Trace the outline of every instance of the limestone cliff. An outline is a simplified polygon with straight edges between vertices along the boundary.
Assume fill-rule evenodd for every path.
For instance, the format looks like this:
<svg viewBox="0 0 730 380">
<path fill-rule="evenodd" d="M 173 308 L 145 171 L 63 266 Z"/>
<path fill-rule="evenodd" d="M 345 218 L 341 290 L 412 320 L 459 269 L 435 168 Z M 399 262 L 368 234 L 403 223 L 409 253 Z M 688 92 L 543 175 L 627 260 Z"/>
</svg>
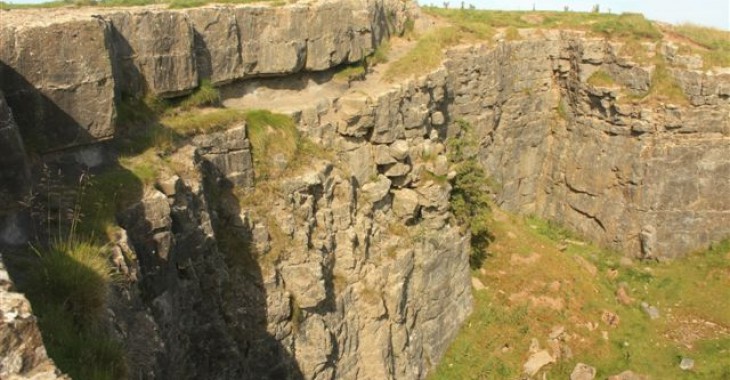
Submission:
<svg viewBox="0 0 730 380">
<path fill-rule="evenodd" d="M 453 97 L 449 113 L 475 122 L 481 134 L 484 164 L 498 184 L 498 203 L 506 209 L 539 215 L 563 223 L 602 244 L 638 257 L 670 258 L 703 248 L 730 235 L 728 199 L 720 189 L 728 183 L 727 140 L 730 129 L 730 74 L 713 74 L 677 68 L 672 71 L 690 102 L 686 106 L 664 103 L 636 104 L 618 99 L 621 89 L 641 91 L 649 88 L 654 65 L 643 66 L 617 54 L 620 44 L 568 34 L 556 33 L 544 40 L 504 44 L 496 49 L 474 48 L 458 51 L 447 66 L 453 78 L 449 92 Z M 598 69 L 611 73 L 617 84 L 605 89 L 585 82 Z"/>
<path fill-rule="evenodd" d="M 358 62 L 373 51 L 391 31 L 402 30 L 406 17 L 407 2 L 385 0 L 339 0 L 305 2 L 279 7 L 267 5 L 215 6 L 181 10 L 170 10 L 158 7 L 112 8 L 83 8 L 70 12 L 62 10 L 3 11 L 0 29 L 0 80 L 11 108 L 23 108 L 17 117 L 23 133 L 36 150 L 43 152 L 108 139 L 115 135 L 115 104 L 122 97 L 137 97 L 146 94 L 171 97 L 189 93 L 205 79 L 218 84 L 251 77 L 289 74 L 302 71 L 321 71 L 340 64 Z"/>
<path fill-rule="evenodd" d="M 195 136 L 163 157 L 176 170 L 158 173 L 132 205 L 116 214 L 117 229 L 110 250 L 123 284 L 115 287 L 107 316 L 118 340 L 126 346 L 132 376 L 141 378 L 420 379 L 437 363 L 471 308 L 467 233 L 456 224 L 449 205 L 451 172 L 446 141 L 459 137 L 453 123 L 461 118 L 472 123 L 479 138 L 480 160 L 494 180 L 497 204 L 509 210 L 538 214 L 564 223 L 596 241 L 641 257 L 674 257 L 730 235 L 730 200 L 718 189 L 728 184 L 727 139 L 730 129 L 730 76 L 676 68 L 671 72 L 690 100 L 684 105 L 622 102 L 620 90 L 647 91 L 655 65 L 641 65 L 619 55 L 617 45 L 577 33 L 548 31 L 522 40 L 455 48 L 437 71 L 398 84 L 356 85 L 332 95 L 302 99 L 284 109 L 297 122 L 297 130 L 324 151 L 300 165 L 278 156 L 265 164 L 280 175 L 265 181 L 253 163 L 249 126 L 244 122 L 222 131 Z M 28 163 L 18 129 L 28 147 L 43 154 L 46 163 L 66 162 L 104 172 L 114 165 L 114 152 L 101 142 L 115 137 L 115 106 L 123 96 L 178 96 L 194 90 L 203 78 L 223 87 L 227 105 L 250 105 L 248 96 L 259 90 L 306 90 L 311 73 L 363 59 L 391 32 L 401 30 L 410 8 L 401 1 L 344 1 L 303 3 L 284 6 L 213 6 L 179 11 L 145 8 L 108 10 L 84 9 L 45 21 L 32 12 L 13 14 L 0 28 L 0 82 L 18 122 L 15 128 L 0 96 L 0 147 L 12 154 L 2 159 L 1 177 L 28 183 Z M 618 86 L 605 88 L 589 85 L 588 78 L 599 69 L 609 73 Z M 91 165 L 82 156 L 90 149 L 99 149 L 106 161 Z M 6 186 L 15 197 L 23 191 Z"/>
</svg>

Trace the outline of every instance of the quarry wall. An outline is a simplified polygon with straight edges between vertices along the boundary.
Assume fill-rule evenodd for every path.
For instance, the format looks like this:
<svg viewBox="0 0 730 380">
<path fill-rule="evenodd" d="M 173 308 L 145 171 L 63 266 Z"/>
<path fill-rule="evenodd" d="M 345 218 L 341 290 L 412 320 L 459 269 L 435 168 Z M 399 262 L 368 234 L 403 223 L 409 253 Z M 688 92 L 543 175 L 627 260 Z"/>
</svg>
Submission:
<svg viewBox="0 0 730 380">
<path fill-rule="evenodd" d="M 121 230 L 112 246 L 123 258 L 115 264 L 128 282 L 113 293 L 111 324 L 130 351 L 130 368 L 139 378 L 420 379 L 437 363 L 471 309 L 468 235 L 455 222 L 449 205 L 451 169 L 447 154 L 449 139 L 459 138 L 453 121 L 469 120 L 479 140 L 479 159 L 490 176 L 496 203 L 505 209 L 558 221 L 599 243 L 638 257 L 672 258 L 730 235 L 730 200 L 723 190 L 730 181 L 730 74 L 673 68 L 672 74 L 688 97 L 688 104 L 624 102 L 621 91 L 647 91 L 655 67 L 622 57 L 616 44 L 575 32 L 546 31 L 537 37 L 452 49 L 443 65 L 434 72 L 371 91 L 350 91 L 292 112 L 299 131 L 328 153 L 257 193 L 250 140 L 245 122 L 226 131 L 197 136 L 168 157 L 180 171 L 160 174 L 135 205 L 117 215 Z M 283 6 L 214 6 L 176 11 L 151 8 L 98 11 L 85 9 L 51 20 L 17 16 L 25 22 L 0 25 L 0 81 L 9 108 L 0 95 L 0 148 L 13 154 L 0 158 L 1 191 L 13 205 L 30 184 L 28 149 L 41 154 L 61 150 L 70 154 L 116 136 L 115 106 L 124 96 L 179 96 L 194 90 L 204 78 L 218 85 L 236 86 L 236 81 L 322 70 L 363 59 L 388 35 L 401 30 L 412 9 L 400 1 L 339 1 L 305 3 Z M 17 244 L 21 211 L 2 214 L 3 244 Z M 588 78 L 598 69 L 609 72 L 618 84 L 604 88 L 588 84 Z"/>
</svg>

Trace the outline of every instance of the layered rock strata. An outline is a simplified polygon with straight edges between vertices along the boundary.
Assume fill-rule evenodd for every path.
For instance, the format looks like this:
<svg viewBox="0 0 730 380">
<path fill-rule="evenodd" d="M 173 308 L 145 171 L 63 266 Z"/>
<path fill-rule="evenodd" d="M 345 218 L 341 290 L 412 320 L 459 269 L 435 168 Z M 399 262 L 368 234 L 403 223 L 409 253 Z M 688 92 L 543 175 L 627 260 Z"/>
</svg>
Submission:
<svg viewBox="0 0 730 380">
<path fill-rule="evenodd" d="M 730 132 L 730 73 L 708 73 L 677 68 L 668 69 L 687 98 L 688 105 L 672 104 L 668 101 L 633 102 L 624 100 L 628 95 L 648 90 L 655 66 L 638 64 L 619 54 L 621 44 L 586 38 L 580 35 L 553 33 L 545 40 L 501 44 L 497 49 L 480 47 L 456 51 L 446 65 L 451 78 L 449 114 L 473 121 L 480 134 L 483 162 L 497 184 L 498 204 L 507 209 L 558 221 L 605 246 L 639 257 L 671 258 L 703 248 L 730 235 L 728 198 L 721 189 L 730 184 L 727 143 Z M 603 88 L 587 84 L 587 79 L 599 69 L 611 74 L 617 85 Z"/>
<path fill-rule="evenodd" d="M 162 97 L 172 97 L 191 93 L 203 79 L 218 84 L 255 76 L 283 75 L 303 71 L 322 71 L 341 64 L 357 62 L 373 52 L 382 39 L 403 28 L 408 8 L 405 2 L 386 0 L 338 0 L 305 2 L 277 7 L 264 3 L 257 5 L 216 6 L 179 10 L 171 10 L 153 6 L 133 8 L 84 8 L 76 10 L 21 10 L 3 11 L 0 29 L 0 82 L 10 105 L 16 112 L 21 131 L 37 151 L 44 152 L 111 138 L 115 133 L 115 103 L 126 97 L 140 97 L 146 94 Z"/>
<path fill-rule="evenodd" d="M 560 221 L 600 243 L 640 257 L 674 257 L 730 235 L 729 202 L 721 189 L 730 182 L 727 140 L 730 129 L 730 75 L 675 68 L 670 70 L 687 97 L 687 104 L 624 101 L 626 94 L 649 90 L 654 64 L 641 65 L 619 55 L 620 45 L 574 33 L 546 32 L 538 38 L 453 50 L 442 67 L 425 76 L 380 90 L 362 86 L 333 97 L 305 103 L 293 114 L 300 132 L 329 153 L 294 171 L 286 160 L 269 163 L 285 174 L 275 181 L 255 183 L 246 124 L 195 138 L 166 159 L 180 169 L 147 188 L 141 201 L 118 216 L 123 233 L 114 248 L 124 252 L 115 261 L 128 282 L 112 301 L 111 321 L 130 352 L 132 372 L 144 378 L 421 379 L 440 358 L 471 308 L 467 237 L 455 223 L 449 207 L 451 168 L 446 154 L 448 138 L 460 138 L 453 122 L 462 118 L 473 124 L 481 147 L 479 158 L 493 179 L 497 203 L 507 209 Z M 60 147 L 113 137 L 114 96 L 120 93 L 147 91 L 170 97 L 192 90 L 203 77 L 220 84 L 249 76 L 285 75 L 302 70 L 317 70 L 363 58 L 386 32 L 393 7 L 382 3 L 350 4 L 350 13 L 327 3 L 271 7 L 209 7 L 193 10 L 120 10 L 96 17 L 2 29 L 2 82 L 21 129 L 48 122 L 50 104 L 69 116 L 72 124 L 44 124 Z M 88 37 L 70 32 L 78 25 L 100 32 L 88 38 L 106 54 L 83 62 L 103 61 L 66 84 L 61 61 L 39 64 L 34 39 L 48 43 L 51 34 L 68 39 Z M 599 69 L 609 73 L 617 85 L 605 89 L 588 84 L 590 76 Z M 54 47 L 63 59 L 74 62 L 87 54 L 61 42 Z M 290 29 L 278 31 L 266 18 L 287 22 L 312 34 L 293 35 Z M 76 92 L 96 91 L 97 97 L 78 100 L 95 103 L 74 111 Z M 343 25 L 315 27 L 324 15 L 345 20 Z M 0 136 L 11 151 L 22 152 L 15 140 Z M 82 119 L 89 108 L 100 118 Z M 12 162 L 26 162 L 20 152 Z"/>
<path fill-rule="evenodd" d="M 353 95 L 331 104 L 332 113 L 311 120 L 320 131 L 331 131 L 324 146 L 338 158 L 317 160 L 274 181 L 257 184 L 267 190 L 251 189 L 251 162 L 245 125 L 214 134 L 198 136 L 169 159 L 187 168 L 171 178 L 161 178 L 143 200 L 125 213 L 122 221 L 139 260 L 141 294 L 151 308 L 157 339 L 165 343 L 154 371 L 164 377 L 358 379 L 422 379 L 434 363 L 438 362 L 471 309 L 468 237 L 453 223 L 449 205 L 450 185 L 445 181 L 449 168 L 442 136 L 446 135 L 445 124 L 431 125 L 428 115 L 445 106 L 442 92 L 434 102 L 431 87 L 424 85 L 373 97 Z M 397 127 L 388 132 L 393 118 L 401 121 Z M 124 310 L 114 312 L 124 320 Z"/>
</svg>

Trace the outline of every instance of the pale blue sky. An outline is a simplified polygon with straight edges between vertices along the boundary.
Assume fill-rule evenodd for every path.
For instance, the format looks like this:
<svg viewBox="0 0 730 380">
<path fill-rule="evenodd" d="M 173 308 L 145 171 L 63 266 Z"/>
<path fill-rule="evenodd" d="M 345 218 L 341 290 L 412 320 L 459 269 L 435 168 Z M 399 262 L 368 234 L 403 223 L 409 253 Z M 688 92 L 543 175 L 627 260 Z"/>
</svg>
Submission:
<svg viewBox="0 0 730 380">
<path fill-rule="evenodd" d="M 594 4 L 599 4 L 602 12 L 606 11 L 610 8 L 613 13 L 632 12 L 641 12 L 651 19 L 673 23 L 690 22 L 730 30 L 730 0 L 582 0 L 464 0 L 466 4 L 474 4 L 477 8 L 488 9 L 531 10 L 534 4 L 537 10 L 562 10 L 565 5 L 576 11 L 590 11 Z M 426 5 L 432 4 L 441 7 L 444 0 L 418 0 L 419 4 Z M 449 0 L 451 8 L 460 6 L 461 0 Z"/>
</svg>

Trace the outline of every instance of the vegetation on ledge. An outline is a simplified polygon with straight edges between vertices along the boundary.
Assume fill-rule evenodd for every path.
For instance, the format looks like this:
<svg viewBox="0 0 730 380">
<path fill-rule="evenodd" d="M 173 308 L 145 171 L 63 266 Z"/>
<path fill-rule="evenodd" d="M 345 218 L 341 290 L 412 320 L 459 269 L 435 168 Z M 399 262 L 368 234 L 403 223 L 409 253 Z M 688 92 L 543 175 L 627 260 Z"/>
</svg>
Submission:
<svg viewBox="0 0 730 380">
<path fill-rule="evenodd" d="M 491 218 L 489 180 L 481 165 L 477 160 L 478 146 L 471 125 L 465 121 L 456 121 L 460 128 L 460 136 L 449 140 L 449 158 L 456 170 L 456 175 L 451 182 L 452 188 L 450 202 L 454 215 L 459 224 L 468 228 L 471 237 L 470 241 L 472 251 L 470 255 L 469 262 L 472 269 L 479 269 L 488 255 L 488 248 L 493 239 L 488 225 Z"/>
<path fill-rule="evenodd" d="M 683 24 L 672 28 L 672 30 L 681 36 L 688 39 L 696 45 L 692 46 L 685 43 L 683 53 L 698 54 L 703 58 L 704 67 L 707 69 L 714 67 L 730 67 L 730 31 L 725 31 L 717 29 L 690 24 Z"/>
<path fill-rule="evenodd" d="M 109 247 L 81 228 L 83 216 L 82 211 L 84 198 L 88 198 L 87 188 L 89 184 L 88 176 L 83 174 L 76 189 L 66 189 L 61 180 L 46 173 L 41 183 L 42 191 L 29 201 L 30 213 L 37 223 L 43 225 L 47 237 L 40 237 L 27 248 L 12 252 L 3 257 L 7 265 L 12 268 L 15 284 L 27 297 L 31 303 L 49 355 L 61 371 L 75 379 L 124 379 L 128 377 L 128 372 L 125 349 L 110 334 L 106 321 L 107 304 L 112 284 L 115 280 L 111 264 Z"/>
</svg>

